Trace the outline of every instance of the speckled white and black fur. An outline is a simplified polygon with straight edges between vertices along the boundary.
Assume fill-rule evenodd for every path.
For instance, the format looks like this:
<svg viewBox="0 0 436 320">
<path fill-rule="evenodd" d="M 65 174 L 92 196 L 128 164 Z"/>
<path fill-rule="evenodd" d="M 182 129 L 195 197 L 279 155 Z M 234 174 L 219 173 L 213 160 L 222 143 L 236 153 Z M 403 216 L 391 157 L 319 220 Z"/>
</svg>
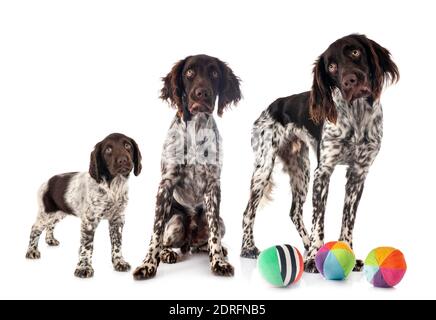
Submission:
<svg viewBox="0 0 436 320">
<path fill-rule="evenodd" d="M 176 116 L 170 127 L 163 149 L 161 168 L 162 178 L 158 190 L 153 233 L 147 254 L 143 262 L 136 270 L 134 274 L 136 279 L 146 279 L 154 276 L 161 261 L 167 263 L 175 263 L 178 259 L 178 255 L 170 248 L 181 248 L 183 253 L 190 249 L 194 251 L 204 251 L 209 253 L 211 268 L 214 273 L 220 275 L 233 275 L 233 268 L 226 259 L 226 251 L 221 244 L 221 239 L 224 233 L 224 224 L 219 216 L 220 200 L 221 195 L 220 186 L 221 161 L 222 157 L 221 139 L 213 116 L 205 113 L 198 113 L 186 122 L 181 117 Z M 197 228 L 202 235 L 198 235 L 196 239 L 191 239 L 192 233 L 185 230 L 191 231 Z"/>
<path fill-rule="evenodd" d="M 339 90 L 334 90 L 333 97 L 338 114 L 336 124 L 326 121 L 318 128 L 302 125 L 297 119 L 308 118 L 308 111 L 296 112 L 294 120 L 290 119 L 284 126 L 283 121 L 276 116 L 276 109 L 288 107 L 280 99 L 263 112 L 254 125 L 252 142 L 255 155 L 255 169 L 252 177 L 250 198 L 243 218 L 243 240 L 241 257 L 256 258 L 259 252 L 254 243 L 253 228 L 256 210 L 262 197 L 266 196 L 272 181 L 271 176 L 277 156 L 283 161 L 285 172 L 289 173 L 292 192 L 292 206 L 290 214 L 307 251 L 306 269 L 316 267 L 312 263 L 317 250 L 322 246 L 324 238 L 324 216 L 330 177 L 336 165 L 347 165 L 347 178 L 342 227 L 339 240 L 346 241 L 352 246 L 352 237 L 357 208 L 361 197 L 366 176 L 380 148 L 382 137 L 382 108 L 378 100 L 371 105 L 365 98 L 357 99 L 351 104 L 344 100 Z M 309 160 L 309 146 L 317 153 L 318 163 L 314 176 L 313 191 L 313 226 L 310 238 L 302 218 L 302 208 L 305 201 L 310 177 Z M 307 101 L 310 93 L 303 93 L 301 98 Z"/>
<path fill-rule="evenodd" d="M 79 261 L 74 274 L 79 277 L 91 277 L 94 272 L 91 264 L 92 260 L 94 233 L 99 223 L 103 219 L 109 220 L 109 228 L 112 250 L 112 262 L 116 271 L 126 271 L 130 269 L 129 264 L 123 259 L 121 248 L 122 236 L 122 232 L 124 224 L 124 211 L 128 201 L 128 191 L 127 178 L 122 176 L 117 176 L 109 183 L 104 179 L 100 184 L 86 172 L 82 173 L 75 173 L 71 176 L 64 196 L 65 202 L 71 209 L 72 213 L 67 213 L 62 211 L 52 212 L 46 212 L 43 200 L 44 195 L 47 191 L 48 187 L 48 183 L 44 183 L 41 187 L 38 193 L 38 200 L 39 208 L 37 218 L 32 228 L 29 245 L 26 257 L 32 259 L 40 258 L 40 253 L 38 250 L 38 243 L 41 233 L 46 229 L 46 241 L 49 246 L 58 245 L 59 243 L 54 237 L 53 233 L 55 224 L 66 216 L 71 214 L 81 219 L 81 243 L 79 253 Z"/>
<path fill-rule="evenodd" d="M 40 259 L 38 244 L 41 233 L 46 229 L 46 243 L 51 246 L 56 246 L 60 244 L 54 237 L 54 225 L 67 215 L 72 215 L 81 219 L 81 241 L 79 253 L 79 260 L 75 273 L 76 277 L 85 278 L 93 277 L 94 272 L 92 265 L 93 244 L 95 230 L 102 219 L 108 219 L 112 253 L 112 263 L 116 271 L 128 271 L 131 267 L 124 259 L 122 253 L 122 233 L 125 219 L 124 213 L 128 200 L 128 178 L 132 169 L 136 176 L 140 174 L 142 168 L 141 161 L 141 154 L 137 143 L 131 138 L 119 133 L 112 133 L 97 144 L 91 154 L 89 172 L 77 173 L 67 173 L 54 176 L 41 186 L 38 193 L 38 213 L 36 221 L 32 227 L 29 244 L 26 256 L 29 259 Z"/>
</svg>

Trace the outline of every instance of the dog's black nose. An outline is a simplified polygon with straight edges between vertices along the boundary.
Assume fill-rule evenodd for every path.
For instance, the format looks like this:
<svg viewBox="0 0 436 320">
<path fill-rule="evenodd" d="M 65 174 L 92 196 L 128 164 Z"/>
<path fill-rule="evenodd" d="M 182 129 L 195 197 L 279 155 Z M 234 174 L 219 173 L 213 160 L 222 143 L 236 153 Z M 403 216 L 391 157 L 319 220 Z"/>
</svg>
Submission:
<svg viewBox="0 0 436 320">
<path fill-rule="evenodd" d="M 117 161 L 118 165 L 123 166 L 127 165 L 128 163 L 128 158 L 126 156 L 122 156 L 118 158 Z"/>
<path fill-rule="evenodd" d="M 352 73 L 344 76 L 342 81 L 342 85 L 344 89 L 350 89 L 356 86 L 358 81 L 358 80 L 357 76 L 353 73 Z"/>
<path fill-rule="evenodd" d="M 202 99 L 206 99 L 210 97 L 210 90 L 206 88 L 202 87 L 195 89 L 195 96 L 198 98 Z"/>
</svg>

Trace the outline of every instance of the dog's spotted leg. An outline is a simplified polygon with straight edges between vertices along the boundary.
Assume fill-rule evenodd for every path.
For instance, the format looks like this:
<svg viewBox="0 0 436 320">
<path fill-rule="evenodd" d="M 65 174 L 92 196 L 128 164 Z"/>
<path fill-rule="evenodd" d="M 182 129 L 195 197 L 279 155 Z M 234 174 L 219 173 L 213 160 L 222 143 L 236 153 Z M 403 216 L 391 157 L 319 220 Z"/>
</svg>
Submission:
<svg viewBox="0 0 436 320">
<path fill-rule="evenodd" d="M 184 254 L 189 251 L 189 240 L 185 238 L 185 227 L 183 218 L 183 214 L 173 214 L 173 216 L 166 222 L 163 237 L 163 249 L 160 254 L 160 258 L 161 262 L 168 264 L 175 264 L 179 259 L 179 255 L 171 248 L 176 247 L 181 247 L 181 253 Z M 182 245 L 185 241 L 186 243 Z"/>
<path fill-rule="evenodd" d="M 92 260 L 94 236 L 96 228 L 99 222 L 98 218 L 89 219 L 84 217 L 82 221 L 81 228 L 81 245 L 79 251 L 79 261 L 76 268 L 75 272 L 75 276 L 81 278 L 89 278 L 94 275 L 94 271 L 92 267 Z"/>
<path fill-rule="evenodd" d="M 353 245 L 352 239 L 356 215 L 359 202 L 361 198 L 364 187 L 364 182 L 369 168 L 365 168 L 354 166 L 348 168 L 346 176 L 347 179 L 343 214 L 341 233 L 338 241 L 343 241 L 348 243 L 352 249 Z M 361 271 L 363 267 L 363 260 L 357 260 L 353 271 Z"/>
<path fill-rule="evenodd" d="M 53 223 L 48 226 L 46 230 L 46 236 L 45 240 L 48 245 L 51 246 L 57 246 L 60 244 L 58 240 L 54 237 L 54 233 L 55 223 Z"/>
<path fill-rule="evenodd" d="M 59 221 L 63 219 L 65 215 L 61 212 L 57 212 L 56 214 L 51 214 L 54 216 L 53 217 L 49 222 L 46 229 L 46 235 L 45 239 L 46 243 L 50 246 L 57 246 L 59 245 L 59 241 L 54 237 L 54 232 L 55 226 Z"/>
<path fill-rule="evenodd" d="M 131 269 L 129 264 L 124 259 L 122 253 L 122 235 L 124 224 L 124 217 L 125 216 L 121 215 L 116 217 L 109 220 L 109 229 L 111 244 L 112 263 L 115 270 L 121 272 L 125 272 Z"/>
<path fill-rule="evenodd" d="M 39 259 L 41 255 L 38 249 L 38 245 L 40 237 L 42 233 L 46 228 L 47 226 L 47 222 L 48 218 L 46 213 L 42 212 L 39 212 L 36 221 L 32 227 L 30 235 L 30 238 L 28 248 L 26 255 L 27 260 L 28 259 Z"/>
<path fill-rule="evenodd" d="M 310 179 L 310 172 L 309 149 L 305 143 L 296 137 L 292 137 L 288 142 L 282 144 L 279 150 L 279 156 L 283 163 L 284 171 L 289 174 L 292 193 L 292 206 L 290 212 L 290 216 L 299 234 L 302 239 L 305 250 L 309 251 L 310 241 L 309 236 L 304 224 L 303 217 L 303 206 L 305 202 Z"/>
<path fill-rule="evenodd" d="M 317 273 L 315 262 L 315 256 L 319 249 L 323 245 L 324 237 L 324 218 L 330 177 L 333 171 L 333 167 L 324 166 L 320 166 L 315 170 L 313 190 L 313 215 L 311 237 L 310 236 L 311 244 L 305 262 L 305 271 L 311 273 Z"/>
<path fill-rule="evenodd" d="M 221 276 L 233 276 L 234 272 L 234 268 L 226 259 L 223 253 L 221 242 L 221 229 L 219 221 L 220 192 L 219 182 L 214 181 L 210 181 L 204 199 L 204 204 L 207 221 L 209 229 L 209 237 L 208 242 L 209 256 L 211 264 L 211 269 L 214 274 Z"/>
<path fill-rule="evenodd" d="M 133 275 L 136 280 L 143 280 L 151 278 L 155 276 L 160 260 L 160 256 L 162 248 L 163 239 L 165 224 L 165 217 L 169 215 L 171 210 L 173 189 L 176 181 L 172 179 L 163 179 L 161 182 L 158 190 L 154 224 L 153 233 L 150 243 L 148 252 L 142 264 L 134 271 Z M 172 176 L 178 176 L 176 174 Z"/>
<path fill-rule="evenodd" d="M 41 234 L 45 227 L 40 225 L 36 224 L 32 226 L 29 243 L 28 249 L 26 254 L 26 258 L 29 259 L 39 259 L 41 255 L 38 249 L 38 245 L 39 239 Z"/>
<path fill-rule="evenodd" d="M 342 149 L 337 137 L 342 133 L 334 123 L 327 122 L 324 126 L 322 142 L 319 147 L 319 155 L 318 166 L 314 174 L 314 179 L 312 191 L 313 210 L 311 236 L 310 239 L 310 247 L 307 253 L 305 261 L 305 271 L 311 273 L 317 273 L 315 262 L 315 257 L 317 252 L 324 242 L 324 218 L 328 193 L 330 178 L 335 166 L 339 161 L 342 155 Z"/>
<path fill-rule="evenodd" d="M 263 197 L 268 197 L 272 187 L 272 182 L 271 175 L 273 170 L 279 143 L 283 131 L 283 127 L 273 128 L 274 124 L 270 118 L 263 114 L 256 122 L 254 126 L 252 138 L 252 145 L 255 155 L 255 168 L 252 176 L 250 190 L 250 197 L 245 211 L 243 217 L 243 237 L 241 253 L 241 257 L 256 259 L 260 252 L 255 245 L 253 231 L 255 218 L 257 209 Z"/>
</svg>

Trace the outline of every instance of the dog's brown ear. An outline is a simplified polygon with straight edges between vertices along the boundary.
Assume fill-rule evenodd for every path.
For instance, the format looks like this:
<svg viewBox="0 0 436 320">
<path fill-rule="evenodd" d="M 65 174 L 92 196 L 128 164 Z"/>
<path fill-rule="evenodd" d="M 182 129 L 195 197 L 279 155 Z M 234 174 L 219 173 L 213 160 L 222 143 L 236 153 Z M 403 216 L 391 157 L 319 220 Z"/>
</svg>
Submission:
<svg viewBox="0 0 436 320">
<path fill-rule="evenodd" d="M 337 117 L 337 112 L 333 101 L 332 92 L 334 86 L 332 82 L 326 72 L 326 69 L 324 63 L 324 59 L 321 55 L 315 63 L 313 70 L 313 83 L 309 101 L 310 115 L 311 119 L 317 124 L 321 123 L 326 119 L 333 123 L 336 123 Z"/>
<path fill-rule="evenodd" d="M 371 75 L 370 74 L 372 85 L 373 99 L 376 100 L 379 98 L 383 89 L 384 85 L 392 84 L 398 81 L 400 76 L 398 68 L 391 58 L 390 52 L 385 48 L 381 46 L 376 42 L 370 39 L 363 35 L 355 35 L 364 47 L 368 58 L 368 62 Z"/>
<path fill-rule="evenodd" d="M 133 146 L 133 153 L 134 171 L 134 175 L 137 176 L 141 173 L 142 167 L 142 163 L 141 165 L 142 158 L 140 150 L 135 140 L 131 138 L 130 137 L 130 141 Z"/>
<path fill-rule="evenodd" d="M 221 79 L 219 91 L 218 110 L 218 115 L 222 116 L 223 112 L 232 102 L 235 106 L 242 98 L 240 87 L 240 79 L 235 75 L 231 69 L 226 63 L 221 61 L 217 59 L 220 67 L 221 73 Z"/>
<path fill-rule="evenodd" d="M 102 178 L 105 169 L 101 155 L 101 142 L 97 144 L 96 144 L 93 151 L 91 152 L 89 169 L 89 173 L 92 178 L 98 183 L 102 182 Z"/>
<path fill-rule="evenodd" d="M 160 98 L 165 101 L 166 101 L 172 106 L 177 108 L 180 115 L 183 111 L 183 104 L 182 100 L 183 90 L 182 73 L 185 63 L 189 57 L 186 58 L 176 63 L 168 74 L 162 80 L 164 83 L 163 89 L 162 87 L 161 92 Z"/>
</svg>

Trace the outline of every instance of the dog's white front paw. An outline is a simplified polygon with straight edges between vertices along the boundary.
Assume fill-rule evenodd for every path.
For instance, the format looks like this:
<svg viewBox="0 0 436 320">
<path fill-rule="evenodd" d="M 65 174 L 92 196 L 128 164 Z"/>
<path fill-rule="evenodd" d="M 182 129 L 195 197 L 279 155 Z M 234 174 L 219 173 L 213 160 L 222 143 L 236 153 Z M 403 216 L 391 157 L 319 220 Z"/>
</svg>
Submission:
<svg viewBox="0 0 436 320">
<path fill-rule="evenodd" d="M 316 267 L 315 259 L 306 259 L 306 261 L 304 263 L 304 271 L 308 273 L 319 273 L 318 269 Z"/>
<path fill-rule="evenodd" d="M 75 271 L 74 275 L 77 277 L 82 278 L 89 278 L 93 277 L 94 273 L 94 271 L 91 265 L 86 265 L 84 266 L 78 266 Z"/>
<path fill-rule="evenodd" d="M 36 259 L 40 259 L 41 255 L 39 251 L 37 250 L 39 249 L 33 248 L 29 248 L 26 254 L 26 258 L 29 259 L 35 260 Z"/>
<path fill-rule="evenodd" d="M 220 276 L 225 276 L 229 277 L 234 275 L 234 269 L 232 265 L 230 263 L 223 259 L 217 259 L 211 263 L 211 269 L 214 274 Z"/>
<path fill-rule="evenodd" d="M 142 265 L 137 268 L 136 269 L 133 274 L 135 280 L 144 280 L 149 279 L 155 276 L 157 271 L 157 266 L 156 264 L 148 263 L 143 263 Z"/>
<path fill-rule="evenodd" d="M 118 260 L 113 263 L 113 268 L 114 266 L 115 271 L 122 272 L 126 272 L 130 270 L 131 268 L 130 264 L 125 261 L 121 259 L 122 260 Z"/>
<path fill-rule="evenodd" d="M 47 238 L 46 241 L 47 245 L 52 246 L 59 246 L 60 242 L 57 239 L 53 238 Z"/>
</svg>

